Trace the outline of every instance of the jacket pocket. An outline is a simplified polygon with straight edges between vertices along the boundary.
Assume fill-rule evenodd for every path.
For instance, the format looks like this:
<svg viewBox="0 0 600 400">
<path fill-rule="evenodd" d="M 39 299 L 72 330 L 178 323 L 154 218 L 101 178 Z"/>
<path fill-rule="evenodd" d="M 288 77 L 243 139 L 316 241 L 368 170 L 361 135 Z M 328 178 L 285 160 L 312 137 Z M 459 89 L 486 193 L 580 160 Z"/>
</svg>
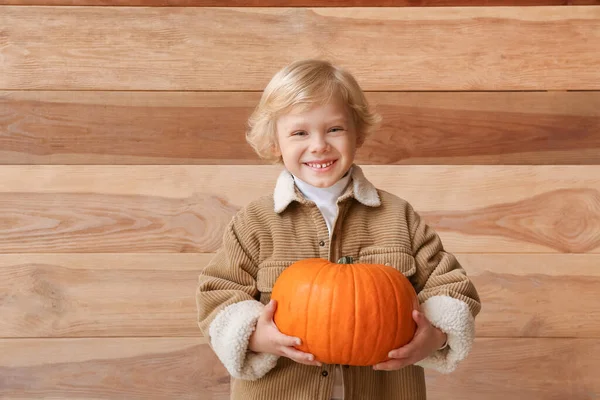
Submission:
<svg viewBox="0 0 600 400">
<path fill-rule="evenodd" d="M 367 248 L 360 251 L 357 262 L 359 263 L 374 264 L 381 264 L 393 267 L 407 277 L 413 276 L 416 272 L 416 262 L 414 257 L 410 251 L 402 247 L 380 247 L 378 248 Z"/>
<path fill-rule="evenodd" d="M 260 293 L 260 301 L 265 304 L 270 300 L 273 287 L 277 279 L 283 271 L 294 262 L 280 261 L 269 261 L 260 266 L 257 273 L 257 288 Z"/>
</svg>

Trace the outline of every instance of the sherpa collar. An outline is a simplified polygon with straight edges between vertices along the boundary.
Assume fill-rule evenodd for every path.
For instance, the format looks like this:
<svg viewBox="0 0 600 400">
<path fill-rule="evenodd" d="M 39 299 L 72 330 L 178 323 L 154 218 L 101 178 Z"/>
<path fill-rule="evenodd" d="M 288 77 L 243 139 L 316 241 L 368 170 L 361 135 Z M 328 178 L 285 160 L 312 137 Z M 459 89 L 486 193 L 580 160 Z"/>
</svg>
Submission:
<svg viewBox="0 0 600 400">
<path fill-rule="evenodd" d="M 351 170 L 352 185 L 349 185 L 349 189 L 339 198 L 353 197 L 362 204 L 372 207 L 377 207 L 381 204 L 377 190 L 372 183 L 367 180 L 359 166 L 353 164 Z M 274 192 L 274 212 L 279 213 L 284 211 L 291 202 L 295 201 L 301 202 L 305 201 L 300 192 L 296 188 L 292 174 L 285 168 L 280 174 L 277 180 Z"/>
</svg>

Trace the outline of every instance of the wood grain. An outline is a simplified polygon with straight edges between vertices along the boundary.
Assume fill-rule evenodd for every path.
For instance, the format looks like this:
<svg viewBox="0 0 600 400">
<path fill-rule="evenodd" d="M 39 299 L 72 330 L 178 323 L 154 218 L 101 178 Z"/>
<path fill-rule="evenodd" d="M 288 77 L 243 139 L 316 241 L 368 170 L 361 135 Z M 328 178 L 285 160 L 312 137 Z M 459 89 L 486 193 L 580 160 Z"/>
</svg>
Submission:
<svg viewBox="0 0 600 400">
<path fill-rule="evenodd" d="M 116 397 L 131 399 L 192 399 L 223 400 L 227 398 L 228 376 L 207 345 L 199 345 L 197 339 L 68 339 L 0 340 L 0 397 L 15 399 L 59 398 L 64 399 L 111 399 Z M 600 396 L 600 383 L 597 378 L 597 372 L 600 368 L 600 341 L 596 339 L 477 339 L 472 353 L 453 374 L 443 375 L 427 370 L 428 398 L 436 400 L 456 399 L 477 400 L 483 399 L 498 400 L 506 399 L 555 400 L 563 399 L 592 400 Z"/>
<path fill-rule="evenodd" d="M 271 193 L 281 167 L 277 166 L 2 166 L 3 177 L 0 189 L 0 253 L 65 253 L 213 252 L 219 247 L 223 230 L 235 212 L 252 200 Z M 453 252 L 497 252 L 520 253 L 555 252 L 600 252 L 600 166 L 366 166 L 363 171 L 374 184 L 409 201 L 440 234 L 446 246 Z"/>
<path fill-rule="evenodd" d="M 459 260 L 474 283 L 482 300 L 482 311 L 476 319 L 476 332 L 479 337 L 556 337 L 600 338 L 600 306 L 600 295 L 596 289 L 600 283 L 600 255 L 564 254 L 456 254 Z"/>
<path fill-rule="evenodd" d="M 258 159 L 244 138 L 246 120 L 259 100 L 260 93 L 122 92 L 2 92 L 0 96 L 0 162 L 7 164 L 204 164 L 257 163 Z"/>
<path fill-rule="evenodd" d="M 263 164 L 244 139 L 247 118 L 259 100 L 260 93 L 231 92 L 223 93 L 201 92 L 24 92 L 0 92 L 0 164 Z M 357 163 L 369 164 L 600 164 L 600 92 L 532 92 L 456 93 L 368 92 L 367 97 L 384 119 L 382 125 L 367 141 L 357 155 Z"/>
<path fill-rule="evenodd" d="M 172 336 L 200 336 L 200 331 L 196 323 L 196 308 L 194 297 L 198 275 L 210 258 L 211 254 L 155 254 L 151 255 L 135 254 L 37 254 L 33 255 L 0 255 L 0 337 L 57 337 Z"/>
<path fill-rule="evenodd" d="M 196 309 L 194 294 L 198 275 L 213 254 L 22 254 L 0 256 L 0 338 L 89 337 L 200 336 L 196 323 Z M 600 283 L 600 255 L 504 254 L 461 254 L 456 255 L 477 288 L 484 308 L 476 320 L 477 337 L 561 337 L 600 338 L 600 293 L 596 289 Z"/>
<path fill-rule="evenodd" d="M 556 5 L 600 5 L 600 0 L 471 0 L 0 0 L 0 5 L 31 5 L 96 6 L 127 6 L 192 7 L 430 7 L 453 6 L 533 6 Z"/>
<path fill-rule="evenodd" d="M 597 377 L 600 369 L 600 339 L 477 339 L 474 348 L 468 359 L 464 361 L 454 373 L 446 375 L 428 371 L 427 378 L 428 399 L 437 400 L 482 400 L 526 399 L 531 400 L 593 400 L 600 397 L 600 381 Z"/>
<path fill-rule="evenodd" d="M 0 15 L 0 45 L 3 62 L 0 72 L 0 90 L 24 89 L 73 90 L 232 90 L 237 91 L 262 90 L 272 75 L 285 64 L 300 58 L 316 57 L 329 59 L 354 73 L 364 89 L 389 91 L 460 90 L 600 90 L 600 53 L 596 50 L 600 37 L 600 7 L 551 7 L 377 8 L 176 8 L 74 7 L 66 14 L 63 7 L 19 7 L 5 6 Z"/>
<path fill-rule="evenodd" d="M 76 339 L 0 340 L 0 399 L 32 399 L 49 398 L 72 399 L 113 399 L 117 398 L 134 400 L 187 399 L 225 400 L 229 398 L 229 376 L 203 338 L 108 338 L 104 339 Z"/>
<path fill-rule="evenodd" d="M 599 226 L 600 220 L 600 192 L 595 189 L 582 188 L 580 189 L 562 189 L 542 194 L 523 200 L 486 207 L 478 210 L 450 212 L 439 211 L 423 213 L 425 218 L 440 231 L 464 231 L 476 236 L 485 236 L 508 237 L 528 243 L 537 243 L 567 253 L 583 253 L 597 249 L 600 244 Z M 561 227 L 556 229 L 557 224 Z"/>
<path fill-rule="evenodd" d="M 233 207 L 216 194 L 206 195 L 198 192 L 188 199 L 175 199 L 159 196 L 113 195 L 82 193 L 42 194 L 5 193 L 0 196 L 0 209 L 4 214 L 0 231 L 6 234 L 0 240 L 0 247 L 11 253 L 19 247 L 19 252 L 28 252 L 26 243 L 38 242 L 41 246 L 37 249 L 52 252 L 158 252 L 195 252 L 204 248 L 214 250 L 220 245 L 222 231 L 238 208 Z M 22 242 L 16 248 L 10 244 L 16 242 Z"/>
</svg>

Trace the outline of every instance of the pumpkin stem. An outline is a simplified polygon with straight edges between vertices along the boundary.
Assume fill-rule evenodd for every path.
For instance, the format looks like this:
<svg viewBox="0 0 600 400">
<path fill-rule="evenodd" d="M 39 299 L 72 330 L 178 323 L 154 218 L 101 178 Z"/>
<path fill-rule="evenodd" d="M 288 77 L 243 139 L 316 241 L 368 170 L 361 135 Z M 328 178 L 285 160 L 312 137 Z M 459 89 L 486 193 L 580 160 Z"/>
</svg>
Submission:
<svg viewBox="0 0 600 400">
<path fill-rule="evenodd" d="M 353 264 L 353 258 L 350 256 L 344 256 L 340 258 L 337 263 L 340 264 Z"/>
</svg>

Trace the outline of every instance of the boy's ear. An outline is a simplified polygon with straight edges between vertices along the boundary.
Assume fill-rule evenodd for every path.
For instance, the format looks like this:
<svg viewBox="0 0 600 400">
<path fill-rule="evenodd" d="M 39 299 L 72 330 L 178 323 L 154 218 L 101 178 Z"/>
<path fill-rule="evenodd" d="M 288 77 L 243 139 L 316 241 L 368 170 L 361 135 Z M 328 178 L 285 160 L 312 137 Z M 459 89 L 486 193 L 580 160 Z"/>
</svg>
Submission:
<svg viewBox="0 0 600 400">
<path fill-rule="evenodd" d="M 356 139 L 356 147 L 357 149 L 361 147 L 364 144 L 365 140 L 365 135 L 358 133 Z"/>
<path fill-rule="evenodd" d="M 271 144 L 271 151 L 273 155 L 277 157 L 281 157 L 281 152 L 279 147 L 277 143 L 276 142 Z"/>
</svg>

